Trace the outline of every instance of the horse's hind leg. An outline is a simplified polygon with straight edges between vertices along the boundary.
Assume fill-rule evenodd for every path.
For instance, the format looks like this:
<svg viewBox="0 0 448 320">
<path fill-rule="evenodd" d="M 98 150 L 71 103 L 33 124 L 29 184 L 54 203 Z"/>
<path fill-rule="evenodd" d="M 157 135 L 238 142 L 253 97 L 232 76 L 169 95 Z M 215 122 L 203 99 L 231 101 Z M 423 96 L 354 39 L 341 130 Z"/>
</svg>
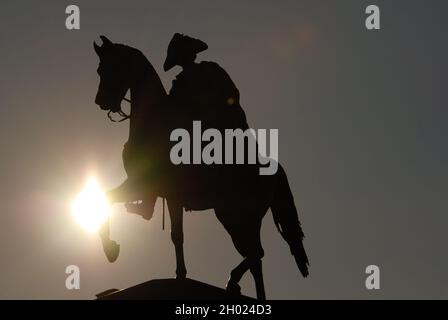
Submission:
<svg viewBox="0 0 448 320">
<path fill-rule="evenodd" d="M 260 234 L 262 215 L 258 215 L 246 216 L 243 221 L 239 216 L 239 221 L 235 224 L 232 218 L 236 216 L 224 215 L 220 210 L 215 210 L 216 214 L 218 218 L 230 235 L 233 243 L 238 252 L 245 258 L 231 273 L 227 288 L 229 291 L 235 294 L 239 292 L 239 287 L 238 283 L 241 279 L 245 272 L 249 269 L 254 277 L 257 294 L 257 298 L 261 300 L 266 300 L 263 278 L 261 260 L 264 255 L 264 251 L 261 244 Z"/>
<path fill-rule="evenodd" d="M 171 238 L 173 242 L 175 248 L 176 260 L 176 279 L 185 279 L 187 272 L 185 265 L 183 247 L 183 208 L 178 204 L 174 202 L 170 202 L 168 199 L 167 203 L 170 216 L 171 224 Z"/>
<path fill-rule="evenodd" d="M 245 273 L 246 273 L 250 266 L 248 261 L 246 257 L 239 265 L 232 270 L 230 278 L 227 284 L 226 289 L 230 294 L 234 295 L 238 295 L 241 293 L 241 289 L 238 283 L 239 283 Z"/>
<path fill-rule="evenodd" d="M 262 300 L 266 300 L 265 290 L 264 285 L 262 269 L 262 262 L 261 258 L 250 259 L 250 270 L 252 274 L 255 281 L 256 291 L 257 295 L 257 299 Z"/>
<path fill-rule="evenodd" d="M 244 236 L 239 239 L 241 242 L 239 246 L 244 250 L 245 256 L 248 262 L 250 272 L 252 273 L 255 283 L 256 291 L 257 295 L 257 299 L 262 300 L 266 299 L 263 277 L 262 268 L 262 259 L 264 255 L 264 251 L 261 244 L 260 232 L 261 226 L 261 222 L 262 216 L 253 215 L 259 219 L 255 219 L 242 226 L 244 229 Z"/>
<path fill-rule="evenodd" d="M 257 242 L 260 244 L 255 247 L 249 246 L 250 250 L 248 255 L 236 268 L 232 270 L 230 278 L 227 285 L 227 289 L 230 293 L 235 295 L 240 293 L 240 289 L 239 282 L 244 274 L 249 270 L 253 276 L 255 283 L 256 291 L 257 295 L 257 299 L 262 300 L 266 299 L 263 276 L 262 269 L 262 258 L 264 254 L 261 245 L 260 241 Z"/>
<path fill-rule="evenodd" d="M 249 232 L 245 239 L 245 246 L 247 249 L 247 258 L 249 266 L 250 271 L 254 278 L 257 296 L 257 299 L 262 300 L 266 299 L 263 277 L 262 268 L 262 259 L 264 255 L 264 251 L 261 244 L 260 234 L 261 224 L 261 220 L 259 225 L 252 226 L 252 232 Z"/>
</svg>

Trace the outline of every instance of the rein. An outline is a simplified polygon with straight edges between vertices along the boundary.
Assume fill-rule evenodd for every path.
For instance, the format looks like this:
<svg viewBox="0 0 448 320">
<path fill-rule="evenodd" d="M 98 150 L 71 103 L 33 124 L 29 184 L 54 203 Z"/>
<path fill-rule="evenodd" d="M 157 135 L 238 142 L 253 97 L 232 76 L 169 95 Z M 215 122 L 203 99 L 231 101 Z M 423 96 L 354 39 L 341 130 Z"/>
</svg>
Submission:
<svg viewBox="0 0 448 320">
<path fill-rule="evenodd" d="M 122 122 L 128 119 L 130 119 L 130 113 L 129 115 L 124 112 L 120 106 L 120 110 L 116 112 L 112 112 L 110 109 L 107 114 L 107 115 L 110 121 L 113 122 Z M 118 120 L 113 119 L 111 113 L 118 113 L 122 118 Z M 129 103 L 131 103 L 131 100 L 124 97 L 123 100 Z"/>
</svg>

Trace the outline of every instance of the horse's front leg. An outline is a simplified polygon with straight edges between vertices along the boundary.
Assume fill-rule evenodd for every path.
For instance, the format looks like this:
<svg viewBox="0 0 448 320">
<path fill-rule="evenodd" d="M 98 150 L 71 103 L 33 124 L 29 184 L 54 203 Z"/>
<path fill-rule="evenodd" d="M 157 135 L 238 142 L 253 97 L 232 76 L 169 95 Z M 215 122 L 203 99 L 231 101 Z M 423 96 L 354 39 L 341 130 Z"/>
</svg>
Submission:
<svg viewBox="0 0 448 320">
<path fill-rule="evenodd" d="M 173 242 L 175 248 L 176 260 L 176 279 L 185 279 L 187 272 L 185 265 L 183 247 L 183 209 L 181 205 L 168 199 L 167 202 L 170 216 L 171 224 L 171 238 Z"/>
<path fill-rule="evenodd" d="M 103 247 L 103 250 L 109 262 L 115 262 L 119 255 L 120 249 L 120 245 L 119 245 L 114 241 L 110 239 L 110 218 L 108 218 L 99 231 L 99 235 L 101 239 Z"/>
</svg>

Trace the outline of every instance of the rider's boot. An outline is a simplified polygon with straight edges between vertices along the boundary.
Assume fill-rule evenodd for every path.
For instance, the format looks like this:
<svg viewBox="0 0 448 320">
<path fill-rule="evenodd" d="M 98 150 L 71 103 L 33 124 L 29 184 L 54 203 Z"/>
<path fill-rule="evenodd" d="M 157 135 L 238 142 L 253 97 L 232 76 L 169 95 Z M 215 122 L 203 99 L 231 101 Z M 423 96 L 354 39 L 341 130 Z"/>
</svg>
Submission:
<svg viewBox="0 0 448 320">
<path fill-rule="evenodd" d="M 149 220 L 152 218 L 154 211 L 154 206 L 147 202 L 148 201 L 143 201 L 140 203 L 134 203 L 130 202 L 125 204 L 125 205 L 127 212 L 137 214 L 143 217 L 144 219 Z"/>
</svg>

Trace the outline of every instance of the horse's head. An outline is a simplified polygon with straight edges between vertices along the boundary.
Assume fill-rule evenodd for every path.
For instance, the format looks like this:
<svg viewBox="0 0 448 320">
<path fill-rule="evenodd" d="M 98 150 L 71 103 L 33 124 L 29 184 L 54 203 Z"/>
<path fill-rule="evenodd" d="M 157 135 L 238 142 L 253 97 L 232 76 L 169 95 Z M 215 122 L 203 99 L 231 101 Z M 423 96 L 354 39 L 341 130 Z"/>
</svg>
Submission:
<svg viewBox="0 0 448 320">
<path fill-rule="evenodd" d="M 94 48 L 100 60 L 99 66 L 97 71 L 100 77 L 100 81 L 98 91 L 96 97 L 95 102 L 101 109 L 113 112 L 119 112 L 121 109 L 121 103 L 132 83 L 133 77 L 135 74 L 134 62 L 140 51 L 124 45 L 112 43 L 109 39 L 104 36 L 99 36 L 104 43 L 100 46 L 94 42 Z"/>
</svg>

